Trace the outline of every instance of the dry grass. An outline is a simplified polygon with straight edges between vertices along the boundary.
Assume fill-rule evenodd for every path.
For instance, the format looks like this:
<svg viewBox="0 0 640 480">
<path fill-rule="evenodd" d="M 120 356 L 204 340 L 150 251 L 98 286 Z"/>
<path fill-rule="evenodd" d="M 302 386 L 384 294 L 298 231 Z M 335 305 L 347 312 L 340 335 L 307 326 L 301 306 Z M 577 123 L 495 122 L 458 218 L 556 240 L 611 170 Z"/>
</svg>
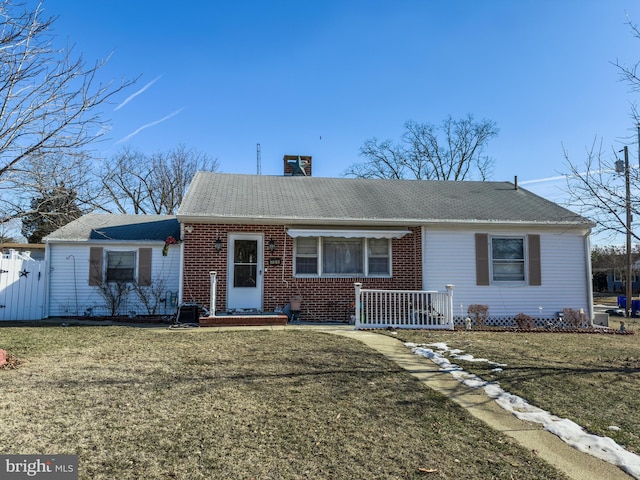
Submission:
<svg viewBox="0 0 640 480">
<path fill-rule="evenodd" d="M 637 408 L 640 395 L 640 335 L 609 335 L 553 333 L 467 332 L 435 332 L 398 331 L 396 336 L 405 341 L 420 343 L 445 342 L 452 348 L 459 348 L 477 358 L 484 358 L 509 365 L 501 372 L 492 372 L 493 367 L 486 364 L 454 360 L 464 369 L 479 376 L 488 381 L 498 381 L 505 390 L 525 398 L 533 404 L 559 416 L 571 419 L 595 434 L 608 436 L 635 453 L 640 453 L 640 419 Z M 620 431 L 609 430 L 610 425 L 620 427 Z"/>
<path fill-rule="evenodd" d="M 0 429 L 4 454 L 78 454 L 81 479 L 335 479 L 339 478 L 402 479 L 422 478 L 439 479 L 557 479 L 564 478 L 559 472 L 478 421 L 450 401 L 428 389 L 384 357 L 353 340 L 321 333 L 294 331 L 199 332 L 111 327 L 1 328 L 0 345 L 23 360 L 18 370 L 1 370 Z"/>
</svg>

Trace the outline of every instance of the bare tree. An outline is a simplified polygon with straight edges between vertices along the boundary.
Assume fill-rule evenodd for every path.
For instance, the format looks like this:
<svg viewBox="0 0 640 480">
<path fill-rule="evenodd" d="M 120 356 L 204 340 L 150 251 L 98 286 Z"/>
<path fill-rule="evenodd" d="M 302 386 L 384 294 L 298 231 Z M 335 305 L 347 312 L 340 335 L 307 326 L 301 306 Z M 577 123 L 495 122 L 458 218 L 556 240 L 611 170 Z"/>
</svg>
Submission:
<svg viewBox="0 0 640 480">
<path fill-rule="evenodd" d="M 45 159 L 54 156 L 85 156 L 87 146 L 103 134 L 106 130 L 100 116 L 99 107 L 133 82 L 124 80 L 118 84 L 100 82 L 97 76 L 107 60 L 101 60 L 87 66 L 82 56 L 73 56 L 73 48 L 59 49 L 53 45 L 52 26 L 56 18 L 44 16 L 43 1 L 38 2 L 32 10 L 13 0 L 0 0 L 0 183 L 1 187 L 0 203 L 6 202 L 10 197 L 16 199 L 11 189 L 33 180 L 29 178 L 32 158 Z M 0 207 L 5 214 L 1 220 L 6 221 L 23 215 L 24 211 L 14 205 Z"/>
<path fill-rule="evenodd" d="M 103 187 L 104 201 L 100 207 L 106 211 L 114 211 L 122 213 L 145 214 L 172 214 L 176 212 L 195 173 L 200 170 L 215 172 L 218 168 L 218 161 L 201 152 L 180 145 L 165 153 L 157 153 L 149 156 L 137 150 L 126 148 L 116 155 L 111 163 L 106 166 L 104 172 L 100 175 Z"/>
<path fill-rule="evenodd" d="M 638 73 L 640 66 L 640 61 L 637 62 L 631 65 L 626 65 L 620 62 L 618 58 L 616 61 L 611 63 L 617 68 L 619 74 L 620 80 L 626 83 L 630 88 L 632 92 L 640 92 L 640 77 Z M 628 19 L 627 24 L 634 38 L 640 39 L 640 28 Z"/>
<path fill-rule="evenodd" d="M 565 162 L 569 170 L 567 177 L 566 190 L 569 195 L 568 205 L 578 211 L 595 222 L 595 232 L 603 234 L 612 240 L 618 235 L 627 233 L 625 175 L 616 168 L 616 162 L 621 162 L 619 148 L 611 147 L 611 155 L 605 152 L 601 141 L 595 140 L 586 150 L 586 156 L 582 162 L 575 162 L 570 159 L 568 152 L 564 150 Z M 627 66 L 616 60 L 613 64 L 618 71 L 620 80 L 628 84 L 631 92 L 640 92 L 640 80 L 638 73 L 640 62 Z M 635 168 L 629 168 L 629 176 L 631 188 L 630 209 L 633 216 L 638 219 L 640 215 L 639 191 L 640 171 Z M 631 104 L 631 118 L 636 125 L 640 125 L 640 118 L 636 106 Z M 636 25 L 629 21 L 628 25 L 634 38 L 640 40 L 640 31 Z M 631 235 L 636 241 L 640 240 L 639 235 L 631 230 Z"/>
<path fill-rule="evenodd" d="M 567 151 L 564 152 L 565 161 L 569 169 L 566 185 L 566 191 L 569 195 L 568 205 L 595 223 L 594 231 L 605 235 L 612 239 L 618 235 L 625 235 L 627 231 L 626 222 L 626 195 L 624 174 L 616 172 L 615 163 L 618 159 L 614 148 L 608 157 L 603 151 L 602 141 L 595 140 L 586 151 L 586 157 L 583 164 L 577 164 L 572 162 Z M 640 179 L 638 169 L 629 169 L 630 183 L 634 188 L 631 199 L 631 211 L 634 216 L 640 215 L 637 186 Z M 631 231 L 632 238 L 640 240 L 637 234 Z"/>
<path fill-rule="evenodd" d="M 380 142 L 376 138 L 366 140 L 360 151 L 360 155 L 366 158 L 365 162 L 352 165 L 346 170 L 345 175 L 363 178 L 411 178 L 429 180 L 461 180 L 476 179 L 485 180 L 489 178 L 492 172 L 493 162 L 484 152 L 489 141 L 498 135 L 499 131 L 494 121 L 487 120 L 475 121 L 471 114 L 464 118 L 455 121 L 450 115 L 438 126 L 411 121 L 405 122 L 405 130 L 399 143 L 388 140 Z"/>
</svg>

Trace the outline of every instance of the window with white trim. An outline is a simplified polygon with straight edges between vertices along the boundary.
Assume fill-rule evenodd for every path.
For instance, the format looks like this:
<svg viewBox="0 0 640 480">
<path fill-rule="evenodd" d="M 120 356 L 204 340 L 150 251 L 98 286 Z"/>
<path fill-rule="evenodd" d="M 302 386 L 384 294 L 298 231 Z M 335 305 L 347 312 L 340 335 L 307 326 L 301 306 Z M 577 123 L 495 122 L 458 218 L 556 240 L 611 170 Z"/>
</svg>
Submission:
<svg viewBox="0 0 640 480">
<path fill-rule="evenodd" d="M 322 273 L 328 275 L 357 275 L 359 276 L 364 274 L 363 261 L 363 239 L 355 238 L 343 238 L 329 237 L 327 238 L 322 238 Z"/>
<path fill-rule="evenodd" d="M 389 277 L 391 273 L 391 244 L 390 239 L 364 238 L 324 237 L 299 237 L 295 239 L 294 254 L 295 263 L 294 268 L 295 276 L 325 276 L 358 277 L 366 276 L 379 277 Z"/>
<path fill-rule="evenodd" d="M 318 275 L 318 268 L 319 246 L 317 237 L 299 237 L 295 243 L 295 258 L 296 274 L 305 275 Z"/>
<path fill-rule="evenodd" d="M 613 275 L 613 281 L 618 282 L 623 282 L 626 276 L 626 272 L 619 272 L 614 270 Z M 639 277 L 636 273 L 632 274 L 632 282 L 637 282 L 639 278 Z"/>
<path fill-rule="evenodd" d="M 491 237 L 491 254 L 492 278 L 494 282 L 525 282 L 525 241 L 524 237 Z"/>
<path fill-rule="evenodd" d="M 368 240 L 368 271 L 369 275 L 373 275 L 390 276 L 390 243 L 388 239 L 372 239 L 374 238 Z"/>
<path fill-rule="evenodd" d="M 135 280 L 136 252 L 134 251 L 106 251 L 106 282 L 134 282 Z"/>
</svg>

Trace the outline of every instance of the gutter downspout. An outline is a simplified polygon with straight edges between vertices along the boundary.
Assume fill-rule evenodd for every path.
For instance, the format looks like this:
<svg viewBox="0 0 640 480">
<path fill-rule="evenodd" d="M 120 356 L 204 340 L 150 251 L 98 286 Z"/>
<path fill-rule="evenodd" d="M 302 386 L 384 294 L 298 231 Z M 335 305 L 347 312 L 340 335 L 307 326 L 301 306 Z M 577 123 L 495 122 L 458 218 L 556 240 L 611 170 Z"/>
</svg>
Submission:
<svg viewBox="0 0 640 480">
<path fill-rule="evenodd" d="M 588 309 L 588 314 L 590 328 L 594 326 L 593 322 L 595 313 L 594 308 L 593 293 L 592 270 L 591 260 L 590 256 L 591 252 L 590 241 L 590 228 L 589 231 L 585 236 L 584 242 L 586 255 L 585 254 L 586 268 L 586 274 Z"/>
<path fill-rule="evenodd" d="M 45 239 L 45 270 L 44 268 L 45 276 L 44 301 L 43 304 L 43 318 L 50 318 L 50 292 L 51 264 L 50 257 L 51 259 L 51 254 L 50 250 L 51 246 L 48 239 Z M 76 303 L 76 310 L 78 307 Z"/>
<path fill-rule="evenodd" d="M 184 280 L 184 243 L 185 245 L 184 236 L 184 224 L 180 222 L 180 237 L 181 243 L 179 244 L 180 250 L 179 275 L 179 284 L 178 301 L 178 305 L 181 305 L 183 302 Z"/>
</svg>

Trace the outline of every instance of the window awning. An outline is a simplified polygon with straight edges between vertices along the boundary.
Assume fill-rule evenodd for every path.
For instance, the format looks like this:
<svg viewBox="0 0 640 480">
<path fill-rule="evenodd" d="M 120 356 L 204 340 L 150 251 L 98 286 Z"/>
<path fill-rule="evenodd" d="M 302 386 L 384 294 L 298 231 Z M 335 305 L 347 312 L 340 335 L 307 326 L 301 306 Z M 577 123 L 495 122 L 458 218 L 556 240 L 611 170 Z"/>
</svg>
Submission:
<svg viewBox="0 0 640 480">
<path fill-rule="evenodd" d="M 379 239 L 384 238 L 400 238 L 412 232 L 408 230 L 374 230 L 362 229 L 358 230 L 320 229 L 288 229 L 287 232 L 289 236 L 293 238 L 302 237 L 330 237 L 353 238 L 375 238 Z"/>
</svg>

